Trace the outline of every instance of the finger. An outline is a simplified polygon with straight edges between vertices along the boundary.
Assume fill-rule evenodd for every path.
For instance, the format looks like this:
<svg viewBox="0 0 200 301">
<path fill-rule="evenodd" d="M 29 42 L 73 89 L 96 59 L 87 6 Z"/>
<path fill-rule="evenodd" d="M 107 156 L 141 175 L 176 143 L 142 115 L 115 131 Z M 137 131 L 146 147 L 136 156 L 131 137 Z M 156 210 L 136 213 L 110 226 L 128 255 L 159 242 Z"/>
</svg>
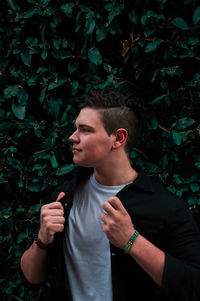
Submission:
<svg viewBox="0 0 200 301">
<path fill-rule="evenodd" d="M 60 201 L 66 194 L 64 192 L 60 192 L 56 200 L 56 202 Z"/>
<path fill-rule="evenodd" d="M 102 205 L 103 210 L 108 214 L 111 216 L 115 214 L 116 209 L 107 201 L 108 202 L 104 202 Z"/>
<path fill-rule="evenodd" d="M 54 224 L 52 227 L 47 230 L 47 231 L 49 235 L 53 235 L 58 232 L 62 232 L 64 228 L 64 224 Z"/>
<path fill-rule="evenodd" d="M 65 218 L 62 216 L 54 216 L 48 219 L 50 220 L 46 223 L 53 224 L 64 224 L 65 222 Z"/>
<path fill-rule="evenodd" d="M 50 203 L 43 206 L 42 209 L 63 209 L 63 207 L 61 203 L 57 201 Z"/>
<path fill-rule="evenodd" d="M 100 214 L 100 218 L 103 223 L 107 223 L 110 218 L 106 213 L 102 212 Z"/>
<path fill-rule="evenodd" d="M 64 210 L 62 209 L 63 210 L 59 209 L 51 209 L 49 212 L 50 215 L 53 216 L 64 216 Z"/>
<path fill-rule="evenodd" d="M 109 198 L 107 202 L 112 206 L 115 210 L 126 211 L 126 210 L 122 204 L 119 198 L 117 197 L 113 197 Z"/>
</svg>

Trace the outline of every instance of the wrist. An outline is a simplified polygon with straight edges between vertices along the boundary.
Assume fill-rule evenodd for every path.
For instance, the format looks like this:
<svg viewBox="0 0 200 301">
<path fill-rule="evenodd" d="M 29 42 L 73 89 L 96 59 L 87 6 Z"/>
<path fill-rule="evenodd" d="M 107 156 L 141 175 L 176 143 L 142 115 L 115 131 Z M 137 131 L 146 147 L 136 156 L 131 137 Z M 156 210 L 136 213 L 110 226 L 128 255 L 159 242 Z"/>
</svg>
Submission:
<svg viewBox="0 0 200 301">
<path fill-rule="evenodd" d="M 136 240 L 139 234 L 140 233 L 136 230 L 135 230 L 132 236 L 131 236 L 124 249 L 125 254 L 128 254 L 131 248 L 135 243 Z"/>
<path fill-rule="evenodd" d="M 35 233 L 34 238 L 34 240 L 38 248 L 42 250 L 48 250 L 51 246 L 51 244 L 46 244 L 40 239 L 39 235 L 39 231 L 38 229 Z"/>
</svg>

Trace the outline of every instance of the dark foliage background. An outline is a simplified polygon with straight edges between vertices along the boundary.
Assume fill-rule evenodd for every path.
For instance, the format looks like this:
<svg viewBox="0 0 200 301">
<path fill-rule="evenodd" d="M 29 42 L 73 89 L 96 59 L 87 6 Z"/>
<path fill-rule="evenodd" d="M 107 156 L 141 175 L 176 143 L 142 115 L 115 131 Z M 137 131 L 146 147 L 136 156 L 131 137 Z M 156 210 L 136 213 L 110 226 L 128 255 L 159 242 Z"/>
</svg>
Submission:
<svg viewBox="0 0 200 301">
<path fill-rule="evenodd" d="M 1 300 L 38 300 L 41 291 L 25 290 L 20 277 L 19 263 L 21 255 L 31 241 L 33 230 L 38 223 L 40 206 L 46 202 L 51 191 L 70 174 L 73 168 L 68 140 L 76 114 L 76 106 L 91 87 L 103 88 L 112 85 L 123 90 L 137 90 L 144 98 L 148 111 L 150 121 L 140 146 L 132 151 L 131 160 L 149 173 L 157 175 L 170 190 L 185 200 L 199 223 L 200 185 L 199 171 L 200 167 L 200 105 L 200 9 L 199 2 L 195 0 L 118 1 L 114 0 L 95 1 L 33 0 L 2 0 L 0 12 L 0 170 L 0 189 L 1 193 L 0 212 L 0 227 L 1 273 L 0 278 Z"/>
</svg>

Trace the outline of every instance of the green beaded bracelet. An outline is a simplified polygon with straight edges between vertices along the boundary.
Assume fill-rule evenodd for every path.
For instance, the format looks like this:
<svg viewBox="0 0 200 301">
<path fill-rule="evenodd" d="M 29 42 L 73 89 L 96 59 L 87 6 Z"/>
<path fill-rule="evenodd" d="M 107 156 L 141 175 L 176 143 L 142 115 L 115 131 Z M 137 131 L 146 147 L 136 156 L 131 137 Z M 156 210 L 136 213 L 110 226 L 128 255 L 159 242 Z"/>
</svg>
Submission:
<svg viewBox="0 0 200 301">
<path fill-rule="evenodd" d="M 139 233 L 136 229 L 134 233 L 135 234 L 133 234 L 128 242 L 125 247 L 124 251 L 127 255 L 131 247 L 134 243 L 139 234 Z"/>
</svg>

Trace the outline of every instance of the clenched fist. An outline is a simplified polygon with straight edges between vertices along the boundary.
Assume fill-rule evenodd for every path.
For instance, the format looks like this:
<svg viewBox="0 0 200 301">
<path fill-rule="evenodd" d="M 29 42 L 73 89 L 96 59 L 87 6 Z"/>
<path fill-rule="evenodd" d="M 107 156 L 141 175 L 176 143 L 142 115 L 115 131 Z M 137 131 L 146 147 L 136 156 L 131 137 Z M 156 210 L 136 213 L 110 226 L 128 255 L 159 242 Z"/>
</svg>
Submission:
<svg viewBox="0 0 200 301">
<path fill-rule="evenodd" d="M 65 196 L 65 192 L 61 192 L 58 197 L 56 201 L 46 205 L 42 206 L 40 216 L 40 228 L 38 236 L 42 243 L 47 245 L 52 243 L 54 239 L 54 234 L 58 232 L 62 232 L 64 228 L 65 219 L 64 216 L 64 210 L 62 204 L 58 201 L 61 199 Z"/>
</svg>

